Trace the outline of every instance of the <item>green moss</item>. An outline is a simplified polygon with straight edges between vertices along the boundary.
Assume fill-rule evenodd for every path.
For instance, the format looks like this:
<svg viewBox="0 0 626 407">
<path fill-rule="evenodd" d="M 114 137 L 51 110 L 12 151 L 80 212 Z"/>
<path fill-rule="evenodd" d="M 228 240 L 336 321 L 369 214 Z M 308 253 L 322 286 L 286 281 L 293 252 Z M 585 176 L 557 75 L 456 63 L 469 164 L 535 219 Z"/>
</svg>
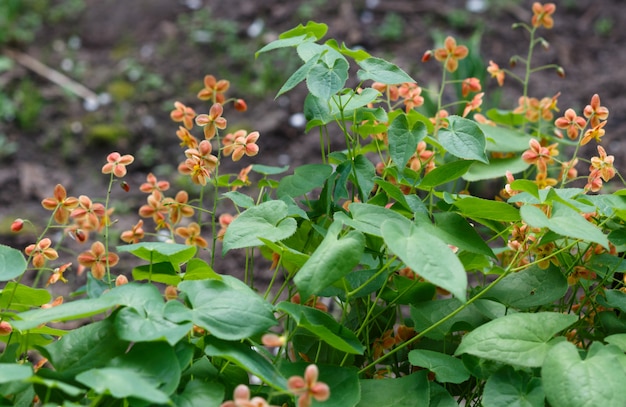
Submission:
<svg viewBox="0 0 626 407">
<path fill-rule="evenodd" d="M 110 94 L 114 101 L 118 102 L 127 101 L 133 98 L 135 94 L 135 86 L 131 83 L 127 81 L 123 80 L 116 80 L 109 84 L 106 91 Z"/>
<path fill-rule="evenodd" d="M 107 144 L 115 144 L 122 140 L 128 139 L 132 133 L 128 128 L 121 124 L 97 124 L 86 129 L 86 139 L 88 143 Z"/>
</svg>

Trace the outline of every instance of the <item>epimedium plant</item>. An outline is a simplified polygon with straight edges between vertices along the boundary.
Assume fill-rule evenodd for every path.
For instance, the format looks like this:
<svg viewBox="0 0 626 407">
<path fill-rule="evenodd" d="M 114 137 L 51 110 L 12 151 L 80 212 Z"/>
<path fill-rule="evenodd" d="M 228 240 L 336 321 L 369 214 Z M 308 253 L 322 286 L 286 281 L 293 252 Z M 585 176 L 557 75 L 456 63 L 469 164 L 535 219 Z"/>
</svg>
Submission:
<svg viewBox="0 0 626 407">
<path fill-rule="evenodd" d="M 207 75 L 198 98 L 209 103 L 206 115 L 177 101 L 171 114 L 185 155 L 178 171 L 200 187 L 197 198 L 182 190 L 170 195 L 170 183 L 150 174 L 140 189 L 148 198 L 139 211 L 140 220 L 116 241 L 110 233 L 115 224 L 113 184 L 130 189 L 124 178 L 134 156 L 112 152 L 101 170 L 110 180 L 104 200 L 69 196 L 61 184 L 41 204 L 53 214 L 33 244 L 23 251 L 0 245 L 0 279 L 6 283 L 0 294 L 0 338 L 5 344 L 0 360 L 0 392 L 4 404 L 96 405 L 259 406 L 442 406 L 462 404 L 492 406 L 623 406 L 626 400 L 620 386 L 626 378 L 626 295 L 621 252 L 625 243 L 625 190 L 599 195 L 604 183 L 619 175 L 601 143 L 609 111 L 595 94 L 580 116 L 571 108 L 555 119 L 559 94 L 538 99 L 528 94 L 531 73 L 546 68 L 564 74 L 561 66 L 533 66 L 535 46 L 548 44 L 538 33 L 553 26 L 554 4 L 534 3 L 532 21 L 516 25 L 530 38 L 528 56 L 510 59 L 519 66 L 504 70 L 491 60 L 488 71 L 501 87 L 507 77 L 520 83 L 522 91 L 517 108 L 479 113 L 484 94 L 479 79 L 457 77 L 469 49 L 449 36 L 441 47 L 424 53 L 423 62 L 433 58 L 443 64 L 440 89 L 426 91 L 396 65 L 330 40 L 322 42 L 327 26 L 311 22 L 287 32 L 257 52 L 261 54 L 280 48 L 295 48 L 302 64 L 277 93 L 284 94 L 305 81 L 309 93 L 304 104 L 308 132 L 319 133 L 321 162 L 299 166 L 286 176 L 288 168 L 254 164 L 245 166 L 239 174 L 221 174 L 219 164 L 229 157 L 234 161 L 257 155 L 259 132 L 229 129 L 224 113 L 226 106 L 245 112 L 245 101 L 226 97 L 230 82 Z M 49 285 L 63 281 L 75 261 L 79 273 L 88 268 L 86 285 L 67 304 L 38 285 L 43 277 Z M 218 256 L 237 251 L 246 255 L 242 280 L 219 268 Z M 47 237 L 56 229 L 90 247 L 67 261 L 64 242 Z M 496 179 L 506 183 L 496 198 L 472 196 L 473 183 Z M 579 155 L 581 145 L 597 143 L 598 155 L 587 160 Z M 134 255 L 140 263 L 129 271 L 119 253 Z M 57 322 L 85 321 L 73 330 Z M 155 234 L 144 231 L 144 221 L 154 223 Z M 588 175 L 577 174 L 581 163 L 589 164 Z M 430 98 L 437 110 L 427 112 L 424 100 Z M 235 210 L 227 214 L 221 202 L 229 200 Z M 12 227 L 17 233 L 26 221 L 16 220 Z M 261 275 L 270 276 L 268 285 L 258 283 Z M 351 63 L 358 67 L 355 79 L 350 76 Z M 30 285 L 24 276 L 37 275 Z"/>
</svg>

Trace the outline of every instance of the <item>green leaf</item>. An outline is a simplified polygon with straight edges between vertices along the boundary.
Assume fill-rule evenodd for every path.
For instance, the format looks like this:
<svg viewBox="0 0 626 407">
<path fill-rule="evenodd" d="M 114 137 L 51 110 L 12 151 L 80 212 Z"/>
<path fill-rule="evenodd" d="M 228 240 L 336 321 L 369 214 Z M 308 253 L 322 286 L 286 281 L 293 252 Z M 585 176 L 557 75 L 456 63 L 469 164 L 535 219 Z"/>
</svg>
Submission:
<svg viewBox="0 0 626 407">
<path fill-rule="evenodd" d="M 516 273 L 512 273 L 503 278 L 500 282 L 487 293 L 485 298 L 493 298 L 509 307 L 525 309 L 549 304 L 563 297 L 566 293 L 568 289 L 567 281 L 560 268 L 551 265 L 544 270 L 535 265 Z"/>
<path fill-rule="evenodd" d="M 186 262 L 194 256 L 196 252 L 196 247 L 181 244 L 158 242 L 142 242 L 138 243 L 120 246 L 115 247 L 118 252 L 129 252 L 142 259 L 153 263 L 170 262 L 174 268 L 178 273 L 180 270 L 180 265 Z"/>
<path fill-rule="evenodd" d="M 622 333 L 620 334 L 616 334 L 610 335 L 604 338 L 604 341 L 610 344 L 614 345 L 618 347 L 624 352 L 626 352 L 626 333 Z"/>
<path fill-rule="evenodd" d="M 288 170 L 289 166 L 287 165 L 280 167 L 270 166 L 259 164 L 253 164 L 252 167 L 252 171 L 264 175 L 275 175 L 283 173 Z"/>
<path fill-rule="evenodd" d="M 395 254 L 411 269 L 425 279 L 438 286 L 445 289 L 454 295 L 460 300 L 465 302 L 468 281 L 463 265 L 449 247 L 438 238 L 424 234 L 418 228 L 411 224 L 408 228 L 406 223 L 391 219 L 384 222 L 381 227 L 383 239 L 391 251 Z"/>
<path fill-rule="evenodd" d="M 192 307 L 192 319 L 195 324 L 207 330 L 213 335 L 221 339 L 230 340 L 240 340 L 265 331 L 270 327 L 277 324 L 270 305 L 244 284 L 236 279 L 223 276 L 225 281 L 211 280 L 194 280 L 181 282 L 178 287 L 187 297 Z"/>
<path fill-rule="evenodd" d="M 263 47 L 255 53 L 255 58 L 261 54 L 269 51 L 282 48 L 298 46 L 304 42 L 312 42 L 316 39 L 314 37 L 306 34 L 282 38 L 271 42 Z"/>
<path fill-rule="evenodd" d="M 184 280 L 193 280 L 212 279 L 221 280 L 222 276 L 214 271 L 203 259 L 194 258 L 187 263 L 185 273 L 183 277 Z"/>
<path fill-rule="evenodd" d="M 115 316 L 115 325 L 119 338 L 131 342 L 143 342 L 164 340 L 173 346 L 190 331 L 193 325 L 191 322 L 181 324 L 177 324 L 166 319 L 164 312 L 166 305 L 163 301 L 151 301 L 146 303 L 140 308 L 134 308 L 126 307 L 120 310 Z"/>
<path fill-rule="evenodd" d="M 243 194 L 237 191 L 230 191 L 222 194 L 224 197 L 229 198 L 232 202 L 238 206 L 246 209 L 255 205 L 254 200 L 248 195 Z"/>
<path fill-rule="evenodd" d="M 523 114 L 518 114 L 514 113 L 510 110 L 505 110 L 492 108 L 486 112 L 486 116 L 497 123 L 509 126 L 519 126 L 525 123 L 527 119 L 525 118 Z"/>
<path fill-rule="evenodd" d="M 442 383 L 453 383 L 458 384 L 464 382 L 469 379 L 470 374 L 463 364 L 462 360 L 446 354 L 438 352 L 422 349 L 416 349 L 409 352 L 408 358 L 411 365 L 425 368 L 435 374 L 435 381 Z"/>
<path fill-rule="evenodd" d="M 153 403 L 166 403 L 170 400 L 167 395 L 158 389 L 143 377 L 139 374 L 131 370 L 120 368 L 100 368 L 86 371 L 76 376 L 76 380 L 92 389 L 99 394 L 109 394 L 116 398 L 124 399 L 128 397 L 133 397 Z"/>
<path fill-rule="evenodd" d="M 480 326 L 465 336 L 456 351 L 456 355 L 467 353 L 480 357 L 522 367 L 536 367 L 541 366 L 547 354 L 551 351 L 554 335 L 577 321 L 577 316 L 551 312 L 540 312 L 535 314 L 527 313 L 510 314 Z"/>
<path fill-rule="evenodd" d="M 428 406 L 430 397 L 429 384 L 426 371 L 420 371 L 407 376 L 403 376 L 396 378 L 387 378 L 372 380 L 360 380 L 361 395 L 361 399 L 357 407 L 369 407 L 373 406 L 380 407 L 417 407 Z"/>
<path fill-rule="evenodd" d="M 50 361 L 56 371 L 67 377 L 72 377 L 80 372 L 104 366 L 112 359 L 124 353 L 128 347 L 128 342 L 120 340 L 115 332 L 112 320 L 110 318 L 74 329 L 57 341 L 45 346 L 41 351 Z"/>
<path fill-rule="evenodd" d="M 0 281 L 9 281 L 23 274 L 27 266 L 26 260 L 21 252 L 8 246 L 0 244 Z"/>
<path fill-rule="evenodd" d="M 208 356 L 224 358 L 237 365 L 259 378 L 276 389 L 285 391 L 287 388 L 287 380 L 279 373 L 274 364 L 269 361 L 248 346 L 240 342 L 228 342 L 213 338 L 208 338 L 206 346 L 204 350 Z"/>
<path fill-rule="evenodd" d="M 608 238 L 598 227 L 589 222 L 576 211 L 565 205 L 555 202 L 553 206 L 552 215 L 549 219 L 538 207 L 530 205 L 523 205 L 520 210 L 522 218 L 529 226 L 541 228 L 545 227 L 557 234 L 599 244 L 607 249 L 609 248 Z"/>
<path fill-rule="evenodd" d="M 162 262 L 160 263 L 143 265 L 133 268 L 132 272 L 132 276 L 135 281 L 143 281 L 143 280 L 171 285 L 176 285 L 181 281 L 181 277 L 169 262 Z"/>
<path fill-rule="evenodd" d="M 361 81 L 370 80 L 390 85 L 399 84 L 406 82 L 415 83 L 415 80 L 413 79 L 405 72 L 396 65 L 384 60 L 380 58 L 370 57 L 357 62 L 361 69 L 357 73 L 357 75 Z"/>
<path fill-rule="evenodd" d="M 281 302 L 275 307 L 276 311 L 285 313 L 291 316 L 294 320 L 299 328 L 303 328 L 315 335 L 331 346 L 341 351 L 352 354 L 363 354 L 365 349 L 354 333 L 343 325 L 334 320 L 329 314 L 314 308 L 288 302 Z"/>
<path fill-rule="evenodd" d="M 36 309 L 23 312 L 17 315 L 20 320 L 14 321 L 12 326 L 20 330 L 27 330 L 52 321 L 64 321 L 85 318 L 101 313 L 113 307 L 121 305 L 131 306 L 140 305 L 147 301 L 157 299 L 161 299 L 161 295 L 157 289 L 151 285 L 142 285 L 134 283 L 130 283 L 112 289 L 101 296 L 93 299 L 86 299 L 65 303 L 58 306 L 46 309 Z"/>
<path fill-rule="evenodd" d="M 509 171 L 513 174 L 519 173 L 526 170 L 531 165 L 527 163 L 520 157 L 516 157 L 501 159 L 491 159 L 488 164 L 478 162 L 473 165 L 466 174 L 463 175 L 463 179 L 470 182 L 504 177 L 507 171 Z"/>
<path fill-rule="evenodd" d="M 272 241 L 279 241 L 290 237 L 296 230 L 297 224 L 296 220 L 288 216 L 288 208 L 286 203 L 281 200 L 271 200 L 252 207 L 243 212 L 237 217 L 233 221 L 229 226 L 224 236 L 223 245 L 223 254 L 232 249 L 236 249 L 263 245 L 259 237 Z"/>
<path fill-rule="evenodd" d="M 457 160 L 435 168 L 426 174 L 417 186 L 419 189 L 428 190 L 451 181 L 457 180 L 457 179 L 462 177 L 475 162 L 472 160 Z"/>
<path fill-rule="evenodd" d="M 328 100 L 339 91 L 343 88 L 348 77 L 349 64 L 344 58 L 334 60 L 331 65 L 321 60 L 310 69 L 306 78 L 307 88 L 311 94 L 324 100 Z"/>
<path fill-rule="evenodd" d="M 388 130 L 389 152 L 394 162 L 398 168 L 404 168 L 412 155 L 416 153 L 417 144 L 426 136 L 426 128 L 424 124 L 418 121 L 411 125 L 406 114 L 402 113 L 393 120 L 389 126 Z"/>
<path fill-rule="evenodd" d="M 447 119 L 449 124 L 447 128 L 440 128 L 438 134 L 438 142 L 451 154 L 460 158 L 480 161 L 487 164 L 489 161 L 486 154 L 486 145 L 485 136 L 483 132 L 476 122 L 457 116 L 451 116 Z"/>
<path fill-rule="evenodd" d="M 348 48 L 343 42 L 340 48 L 335 39 L 330 39 L 325 42 L 325 44 L 334 49 L 342 54 L 351 58 L 358 62 L 370 57 L 372 56 L 361 48 L 356 50 Z"/>
<path fill-rule="evenodd" d="M 482 401 L 484 407 L 498 407 L 502 406 L 513 407 L 545 407 L 545 395 L 540 378 L 534 377 L 525 372 L 516 370 L 510 366 L 505 366 L 490 376 L 485 385 Z"/>
<path fill-rule="evenodd" d="M 123 369 L 134 372 L 144 378 L 153 386 L 166 394 L 171 394 L 177 389 L 181 378 L 182 371 L 175 349 L 164 342 L 147 343 L 136 343 L 125 353 L 115 358 L 108 362 L 106 367 Z"/>
<path fill-rule="evenodd" d="M 483 132 L 487 140 L 486 149 L 488 151 L 503 152 L 521 152 L 527 150 L 529 147 L 529 143 L 532 138 L 527 134 L 520 131 L 503 127 L 477 123 L 477 125 Z"/>
<path fill-rule="evenodd" d="M 314 65 L 318 63 L 319 58 L 320 54 L 316 57 L 313 57 L 307 60 L 305 64 L 303 65 L 290 76 L 278 92 L 276 98 L 292 89 L 300 83 L 306 79 Z M 312 42 L 308 44 L 313 44 Z"/>
<path fill-rule="evenodd" d="M 294 174 L 282 178 L 276 193 L 279 198 L 285 195 L 292 197 L 295 197 L 303 195 L 311 191 L 315 188 L 322 186 L 326 180 L 332 173 L 332 166 L 325 164 L 305 164 L 295 169 Z"/>
<path fill-rule="evenodd" d="M 356 182 L 359 188 L 359 192 L 362 200 L 366 202 L 374 186 L 374 178 L 376 174 L 375 168 L 371 161 L 363 154 L 358 154 L 352 162 L 356 175 Z"/>
<path fill-rule="evenodd" d="M 426 234 L 432 234 L 436 236 L 446 243 L 457 247 L 462 250 L 495 258 L 495 254 L 493 252 L 476 230 L 467 220 L 457 213 L 451 212 L 441 212 L 433 214 L 436 226 L 432 226 L 430 220 L 426 218 L 423 222 L 418 222 L 419 217 L 416 215 L 416 222 L 419 229 L 425 228 Z"/>
<path fill-rule="evenodd" d="M 14 381 L 20 381 L 25 380 L 33 376 L 33 369 L 31 365 L 26 364 L 4 363 L 0 363 L 0 383 L 6 383 Z"/>
<path fill-rule="evenodd" d="M 279 35 L 279 39 L 284 39 L 296 37 L 300 37 L 302 35 L 311 36 L 317 40 L 321 39 L 326 35 L 328 28 L 326 24 L 314 22 L 315 21 L 308 21 L 306 25 L 300 24 L 294 28 L 284 32 Z"/>
<path fill-rule="evenodd" d="M 626 379 L 626 373 L 622 366 L 624 355 L 621 350 L 611 345 L 604 346 L 596 342 L 592 344 L 585 359 L 581 360 L 580 349 L 568 342 L 562 342 L 555 345 L 546 357 L 541 372 L 544 389 L 549 403 L 554 407 L 584 407 L 593 406 L 620 407 L 626 405 L 626 392 L 624 392 L 624 383 Z"/>
<path fill-rule="evenodd" d="M 303 112 L 307 121 L 306 132 L 317 126 L 322 126 L 334 121 L 334 117 L 330 114 L 331 108 L 327 100 L 323 100 L 310 93 L 305 97 Z"/>
<path fill-rule="evenodd" d="M 371 204 L 355 202 L 350 204 L 349 207 L 351 218 L 339 212 L 335 214 L 335 219 L 340 220 L 345 224 L 361 232 L 375 236 L 382 237 L 381 227 L 384 221 L 391 219 L 397 220 L 401 222 L 406 222 L 408 228 L 411 222 L 403 216 L 388 208 Z"/>
<path fill-rule="evenodd" d="M 24 311 L 34 307 L 38 307 L 49 302 L 52 298 L 49 292 L 45 289 L 38 289 L 13 282 L 8 282 L 5 287 L 1 290 L 0 301 L 0 309 L 7 310 Z"/>
<path fill-rule="evenodd" d="M 347 120 L 351 120 L 355 110 L 375 101 L 380 96 L 380 92 L 372 88 L 365 88 L 361 93 L 357 93 L 353 90 L 349 89 L 344 90 L 341 95 L 333 95 L 330 101 L 330 114 L 340 121 L 343 118 Z"/>
<path fill-rule="evenodd" d="M 223 385 L 217 382 L 206 382 L 199 380 L 190 380 L 185 386 L 184 390 L 180 393 L 175 394 L 170 397 L 175 406 L 182 407 L 194 407 L 217 406 L 223 401 L 225 392 Z"/>
<path fill-rule="evenodd" d="M 484 199 L 471 196 L 469 196 L 457 200 L 452 203 L 459 209 L 462 215 L 471 218 L 508 222 L 520 221 L 520 212 L 513 206 L 504 202 Z"/>
<path fill-rule="evenodd" d="M 338 236 L 342 229 L 342 222 L 335 221 L 328 229 L 326 236 L 294 278 L 294 282 L 298 288 L 302 298 L 306 298 L 319 292 L 342 278 L 354 269 L 359 262 L 365 247 L 365 238 L 363 234 L 354 230 L 339 238 Z"/>
</svg>

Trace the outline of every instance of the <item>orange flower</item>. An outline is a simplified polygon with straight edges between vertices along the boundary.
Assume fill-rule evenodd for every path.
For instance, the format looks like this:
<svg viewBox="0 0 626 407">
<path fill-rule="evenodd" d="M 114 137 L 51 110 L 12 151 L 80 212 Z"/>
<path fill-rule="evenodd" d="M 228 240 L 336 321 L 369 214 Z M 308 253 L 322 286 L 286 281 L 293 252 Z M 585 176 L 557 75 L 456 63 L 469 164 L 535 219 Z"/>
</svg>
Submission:
<svg viewBox="0 0 626 407">
<path fill-rule="evenodd" d="M 578 175 L 578 172 L 575 167 L 578 163 L 578 158 L 574 158 L 573 160 L 567 162 L 563 162 L 561 166 L 561 171 L 559 175 L 559 179 L 562 179 L 564 174 L 566 179 L 571 180 L 575 179 Z"/>
<path fill-rule="evenodd" d="M 197 95 L 198 99 L 203 100 L 211 100 L 218 103 L 224 103 L 225 99 L 224 93 L 228 90 L 230 85 L 229 81 L 225 80 L 221 80 L 217 81 L 213 75 L 206 75 L 204 78 L 204 87 Z"/>
<path fill-rule="evenodd" d="M 66 270 L 72 265 L 71 261 L 70 263 L 63 264 L 63 265 L 59 267 L 54 269 L 53 273 L 52 273 L 47 282 L 46 287 L 52 284 L 54 284 L 60 280 L 64 283 L 67 283 L 67 279 L 63 275 Z"/>
<path fill-rule="evenodd" d="M 540 189 L 545 189 L 549 187 L 555 186 L 557 184 L 557 180 L 553 178 L 548 177 L 546 172 L 538 172 L 536 176 L 535 182 L 537 185 L 539 190 Z"/>
<path fill-rule="evenodd" d="M 544 5 L 536 1 L 532 6 L 533 16 L 531 22 L 532 26 L 537 28 L 543 25 L 546 29 L 550 29 L 553 27 L 554 23 L 552 16 L 556 9 L 555 3 L 547 3 Z"/>
<path fill-rule="evenodd" d="M 434 55 L 437 60 L 444 63 L 445 68 L 450 72 L 455 72 L 458 67 L 458 61 L 465 58 L 468 55 L 469 51 L 467 47 L 463 45 L 457 45 L 456 41 L 453 37 L 449 36 L 445 39 L 443 48 L 439 48 L 434 51 Z"/>
<path fill-rule="evenodd" d="M 107 254 L 104 244 L 96 240 L 92 245 L 90 250 L 79 254 L 78 261 L 83 266 L 91 268 L 91 272 L 94 278 L 100 280 L 104 277 L 107 267 L 113 267 L 118 263 L 119 257 L 115 254 L 110 252 Z"/>
<path fill-rule="evenodd" d="M 398 95 L 404 99 L 404 103 L 407 114 L 411 110 L 424 104 L 424 99 L 421 95 L 422 90 L 417 84 L 413 83 L 403 83 L 398 89 Z"/>
<path fill-rule="evenodd" d="M 130 230 L 125 231 L 121 233 L 120 239 L 127 243 L 137 243 L 144 238 L 145 233 L 142 227 L 143 225 L 143 220 L 140 219 Z"/>
<path fill-rule="evenodd" d="M 592 171 L 589 175 L 587 183 L 584 188 L 587 191 L 591 190 L 593 192 L 598 192 L 602 189 L 603 182 L 598 171 Z"/>
<path fill-rule="evenodd" d="M 169 210 L 163 206 L 162 201 L 163 197 L 161 193 L 156 191 L 147 197 L 147 204 L 140 207 L 138 212 L 141 217 L 145 218 L 152 217 L 155 223 L 159 224 L 163 219 L 163 213 L 165 213 Z"/>
<path fill-rule="evenodd" d="M 472 78 L 467 78 L 462 81 L 461 86 L 462 91 L 461 92 L 463 97 L 465 97 L 471 92 L 479 92 L 481 89 L 481 85 L 479 79 L 474 77 L 470 77 Z"/>
<path fill-rule="evenodd" d="M 586 123 L 584 118 L 577 115 L 573 109 L 569 108 L 565 112 L 564 116 L 559 118 L 555 120 L 555 126 L 560 129 L 566 129 L 567 134 L 570 139 L 575 140 L 579 136 L 579 132 L 585 127 Z"/>
<path fill-rule="evenodd" d="M 556 148 L 557 144 L 553 144 L 547 147 L 542 146 L 536 139 L 531 139 L 529 143 L 530 149 L 525 151 L 522 155 L 522 159 L 527 163 L 536 165 L 540 173 L 545 173 L 547 170 L 547 165 L 553 162 L 553 157 L 559 154 Z"/>
<path fill-rule="evenodd" d="M 142 184 L 139 188 L 141 192 L 148 193 L 152 193 L 156 192 L 160 193 L 165 191 L 169 189 L 170 185 L 168 181 L 159 181 L 153 173 L 149 173 L 146 178 L 146 182 Z"/>
<path fill-rule="evenodd" d="M 583 115 L 590 121 L 590 127 L 597 127 L 600 123 L 600 121 L 604 121 L 608 119 L 609 112 L 608 108 L 600 105 L 600 98 L 598 94 L 593 94 L 590 104 L 585 107 L 583 111 Z"/>
<path fill-rule="evenodd" d="M 170 116 L 173 121 L 178 122 L 182 122 L 184 126 L 188 129 L 193 129 L 193 120 L 196 115 L 195 111 L 191 108 L 186 106 L 180 102 L 177 101 L 174 103 L 175 109 L 171 111 Z"/>
<path fill-rule="evenodd" d="M 249 179 L 249 174 L 252 169 L 252 165 L 248 165 L 240 170 L 236 181 L 240 181 L 238 182 L 234 182 L 231 188 L 232 192 L 238 189 L 243 186 L 247 186 L 251 185 L 251 183 Z"/>
<path fill-rule="evenodd" d="M 185 150 L 185 155 L 189 158 L 197 157 L 202 160 L 204 166 L 208 168 L 212 172 L 218 164 L 218 160 L 216 156 L 212 155 L 212 146 L 209 140 L 204 140 L 199 143 L 198 148 L 193 148 Z"/>
<path fill-rule="evenodd" d="M 479 110 L 481 105 L 482 105 L 483 100 L 484 92 L 482 92 L 477 94 L 473 97 L 472 101 L 468 102 L 463 112 L 463 117 L 466 117 L 470 112 L 475 110 Z"/>
<path fill-rule="evenodd" d="M 200 236 L 201 230 L 199 225 L 195 222 L 190 224 L 186 227 L 182 227 L 176 228 L 175 233 L 179 236 L 184 238 L 187 245 L 192 246 L 197 246 L 205 248 L 209 246 L 206 240 Z"/>
<path fill-rule="evenodd" d="M 113 173 L 116 177 L 120 178 L 126 175 L 127 171 L 126 166 L 130 164 L 134 161 L 134 157 L 128 154 L 123 156 L 117 152 L 111 152 L 107 157 L 107 163 L 102 168 L 102 174 L 108 174 Z"/>
<path fill-rule="evenodd" d="M 71 211 L 78 206 L 79 202 L 77 198 L 73 197 L 67 197 L 66 190 L 61 184 L 57 184 L 54 189 L 53 197 L 44 198 L 41 203 L 45 209 L 54 211 L 54 219 L 59 224 L 65 224 L 69 219 Z"/>
<path fill-rule="evenodd" d="M 598 125 L 592 128 L 587 130 L 581 140 L 580 145 L 584 145 L 593 139 L 595 139 L 597 143 L 601 143 L 601 139 L 604 135 L 606 131 L 602 128 L 608 123 L 606 121 L 598 123 Z"/>
<path fill-rule="evenodd" d="M 287 384 L 288 389 L 297 396 L 299 396 L 298 403 L 298 407 L 310 407 L 313 399 L 320 402 L 328 400 L 330 393 L 329 386 L 325 383 L 318 381 L 319 371 L 318 367 L 311 363 L 305 370 L 304 377 L 298 376 L 293 376 L 288 379 Z"/>
<path fill-rule="evenodd" d="M 207 114 L 202 114 L 198 115 L 195 120 L 197 126 L 204 127 L 204 131 L 205 139 L 209 140 L 214 137 L 216 133 L 216 129 L 225 129 L 227 125 L 227 120 L 222 117 L 223 109 L 222 104 L 216 103 L 211 106 L 208 116 Z"/>
<path fill-rule="evenodd" d="M 211 174 L 212 168 L 207 168 L 204 161 L 198 157 L 194 156 L 187 159 L 183 162 L 178 165 L 178 170 L 181 174 L 188 175 L 191 177 L 192 182 L 199 185 L 205 186 Z"/>
<path fill-rule="evenodd" d="M 180 190 L 176 195 L 174 199 L 170 198 L 165 198 L 163 201 L 163 206 L 167 208 L 169 212 L 169 217 L 170 221 L 174 224 L 178 223 L 183 217 L 189 217 L 193 216 L 195 212 L 193 208 L 188 205 L 188 194 L 185 190 Z"/>
<path fill-rule="evenodd" d="M 180 145 L 181 147 L 196 148 L 198 144 L 198 142 L 196 138 L 184 127 L 183 126 L 179 126 L 179 130 L 175 133 L 181 141 Z"/>
<path fill-rule="evenodd" d="M 232 134 L 227 134 L 222 141 L 224 146 L 223 152 L 227 156 L 232 154 L 232 161 L 238 161 L 242 158 L 244 154 L 248 156 L 254 156 L 258 154 L 259 148 L 256 142 L 259 137 L 259 132 L 255 131 L 247 135 L 245 130 L 240 130 Z"/>
<path fill-rule="evenodd" d="M 220 230 L 218 231 L 217 238 L 219 241 L 223 240 L 225 234 L 228 227 L 235 217 L 227 213 L 223 213 L 225 214 L 220 215 L 218 219 L 218 221 L 220 225 Z"/>
<path fill-rule="evenodd" d="M 260 397 L 254 397 L 250 400 L 250 390 L 246 385 L 240 384 L 235 389 L 233 395 L 233 400 L 226 401 L 219 406 L 222 407 L 271 407 L 266 400 Z"/>
<path fill-rule="evenodd" d="M 48 238 L 44 238 L 35 244 L 32 244 L 26 247 L 25 250 L 26 255 L 32 258 L 32 262 L 34 267 L 39 268 L 44 267 L 46 260 L 53 260 L 58 258 L 58 254 L 56 250 L 50 247 L 51 245 L 51 240 Z"/>
<path fill-rule="evenodd" d="M 497 82 L 499 86 L 503 86 L 504 81 L 505 77 L 505 71 L 501 69 L 500 69 L 499 65 L 490 60 L 489 62 L 489 66 L 487 69 L 488 73 L 490 74 L 492 78 L 496 78 Z"/>
<path fill-rule="evenodd" d="M 106 213 L 104 205 L 99 203 L 93 203 L 91 199 L 84 195 L 78 197 L 79 202 L 79 206 L 71 212 L 70 216 L 80 222 L 80 227 L 87 230 L 96 230 L 100 227 L 101 221 L 106 215 Z"/>
<path fill-rule="evenodd" d="M 600 157 L 591 157 L 591 163 L 590 170 L 592 173 L 597 172 L 598 175 L 606 182 L 613 178 L 617 174 L 613 166 L 614 160 L 614 155 L 607 155 L 605 149 L 601 146 L 596 146 Z"/>
</svg>

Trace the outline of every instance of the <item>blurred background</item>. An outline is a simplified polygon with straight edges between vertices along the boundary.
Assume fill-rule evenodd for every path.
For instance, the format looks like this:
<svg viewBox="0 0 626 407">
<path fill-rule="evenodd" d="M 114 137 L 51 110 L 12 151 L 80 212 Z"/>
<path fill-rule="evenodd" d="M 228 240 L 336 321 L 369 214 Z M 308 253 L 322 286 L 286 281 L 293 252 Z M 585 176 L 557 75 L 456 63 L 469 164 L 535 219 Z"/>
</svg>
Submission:
<svg viewBox="0 0 626 407">
<path fill-rule="evenodd" d="M 448 34 L 470 47 L 471 56 L 465 69 L 484 80 L 486 92 L 483 111 L 495 106 L 515 108 L 521 89 L 512 80 L 501 89 L 484 71 L 490 59 L 505 67 L 511 55 L 527 53 L 527 32 L 510 28 L 517 21 L 530 22 L 532 1 L 520 0 L 263 0 L 0 0 L 0 242 L 18 247 L 27 244 L 28 237 L 10 235 L 9 224 L 18 216 L 45 223 L 49 214 L 41 212 L 40 200 L 51 195 L 54 185 L 61 182 L 71 195 L 104 196 L 108 176 L 99 173 L 109 151 L 134 154 L 136 158 L 127 180 L 135 192 L 149 171 L 176 183 L 176 167 L 182 156 L 175 133 L 179 126 L 168 118 L 176 99 L 193 107 L 201 114 L 209 108 L 194 99 L 206 73 L 232 81 L 229 95 L 246 99 L 249 110 L 242 114 L 228 108 L 229 132 L 241 128 L 261 131 L 261 153 L 251 162 L 273 165 L 295 165 L 319 158 L 317 135 L 305 136 L 302 112 L 304 87 L 275 99 L 276 92 L 299 64 L 293 50 L 277 51 L 254 58 L 254 52 L 284 31 L 312 19 L 329 25 L 328 37 L 397 63 L 425 88 L 437 83 L 441 71 L 438 62 L 420 63 L 423 51 L 439 46 Z M 562 92 L 559 102 L 561 113 L 570 106 L 580 113 L 595 92 L 611 112 L 606 129 L 607 151 L 616 156 L 616 166 L 623 171 L 625 121 L 626 53 L 626 8 L 621 0 L 556 0 L 555 29 L 541 31 L 551 47 L 537 52 L 536 64 L 555 63 L 565 67 L 566 79 L 559 78 L 553 70 L 539 71 L 532 81 L 529 95 L 540 98 Z M 118 207 L 115 213 L 134 215 L 146 196 L 115 190 L 127 207 Z"/>
</svg>

